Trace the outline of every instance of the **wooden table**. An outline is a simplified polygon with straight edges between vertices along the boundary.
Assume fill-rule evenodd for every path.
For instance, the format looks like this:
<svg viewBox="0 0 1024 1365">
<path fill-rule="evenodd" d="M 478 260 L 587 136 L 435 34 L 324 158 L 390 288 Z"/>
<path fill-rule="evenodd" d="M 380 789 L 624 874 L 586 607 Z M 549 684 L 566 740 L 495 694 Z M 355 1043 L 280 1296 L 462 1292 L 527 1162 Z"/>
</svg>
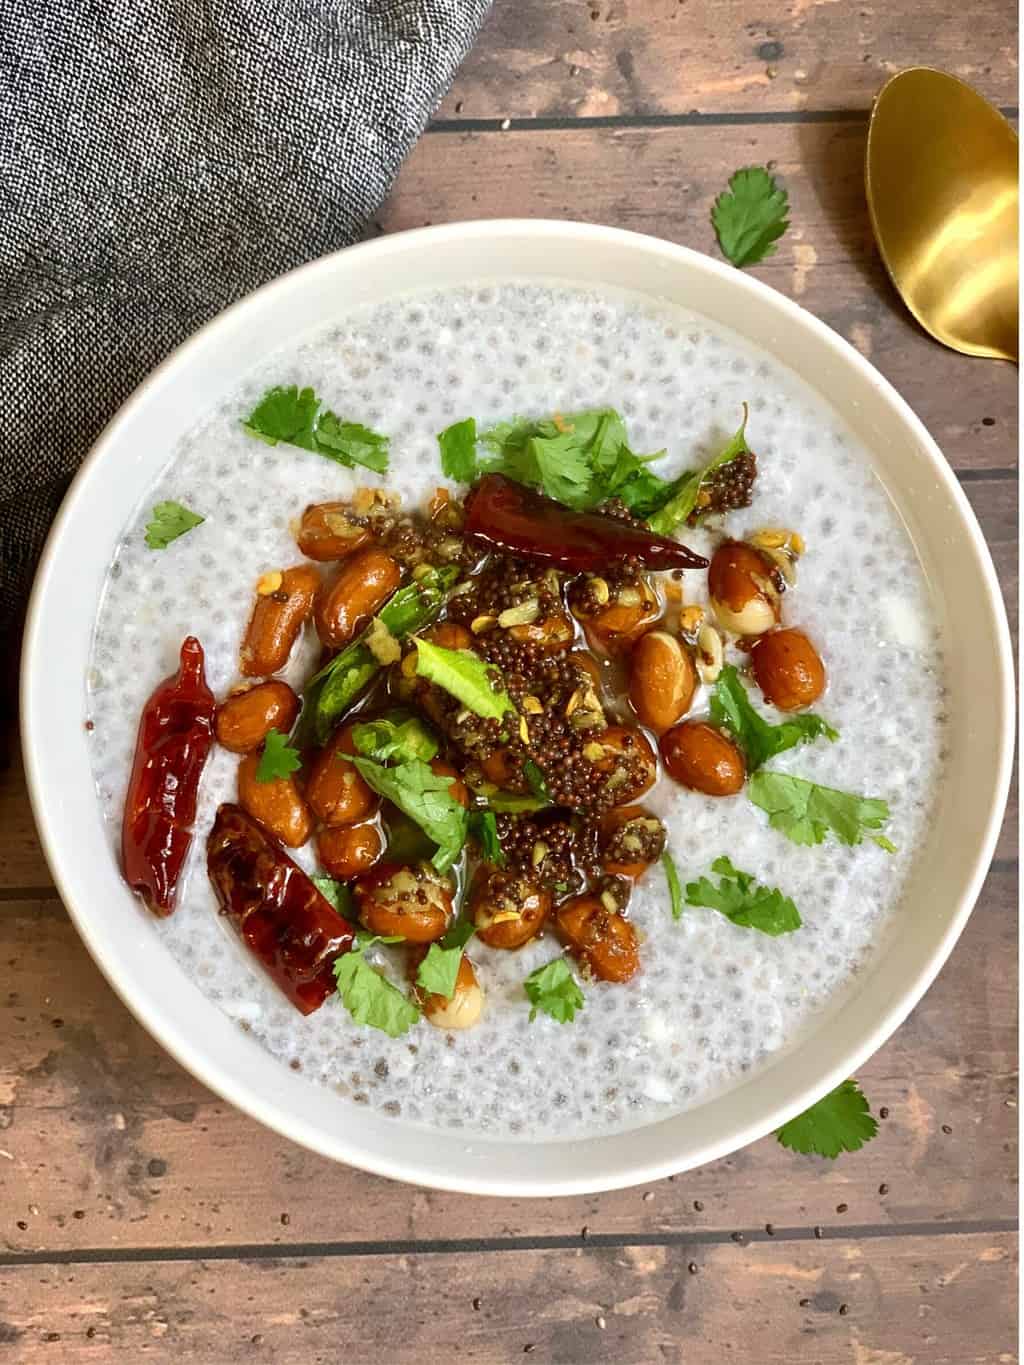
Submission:
<svg viewBox="0 0 1024 1365">
<path fill-rule="evenodd" d="M 754 1362 L 758 1365 L 963 1365 L 1014 1361 L 1016 806 L 976 912 L 940 979 L 907 1023 L 861 1074 L 866 1091 L 885 1116 L 876 1142 L 832 1165 L 787 1154 L 771 1138 L 704 1169 L 646 1188 L 582 1199 L 495 1202 L 410 1189 L 328 1163 L 267 1132 L 205 1091 L 146 1036 L 102 980 L 68 922 L 37 846 L 13 736 L 0 791 L 0 957 L 7 965 L 1 1020 L 0 1179 L 4 1249 L 0 1288 L 0 1359 L 18 1361 L 421 1363 L 456 1349 L 462 1361 Z M 573 217 L 638 229 L 715 253 L 707 211 L 733 169 L 752 162 L 774 166 L 791 192 L 792 228 L 759 276 L 819 314 L 873 360 L 923 417 L 958 473 L 990 542 L 1011 611 L 1016 604 L 1016 373 L 1009 365 L 960 358 L 925 339 L 899 308 L 872 249 L 861 186 L 867 106 L 887 73 L 928 62 L 959 73 L 1004 107 L 1016 98 L 1016 27 L 1010 2 L 788 0 L 774 10 L 743 0 L 501 0 L 431 130 L 412 154 L 378 223 L 382 231 L 482 215 Z"/>
</svg>

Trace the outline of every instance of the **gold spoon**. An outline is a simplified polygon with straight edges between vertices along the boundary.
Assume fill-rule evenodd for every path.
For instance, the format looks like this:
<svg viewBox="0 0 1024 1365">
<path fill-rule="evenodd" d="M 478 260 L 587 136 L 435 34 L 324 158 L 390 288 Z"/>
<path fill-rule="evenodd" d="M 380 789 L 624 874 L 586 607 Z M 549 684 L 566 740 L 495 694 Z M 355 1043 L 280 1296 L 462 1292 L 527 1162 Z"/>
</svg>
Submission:
<svg viewBox="0 0 1024 1365">
<path fill-rule="evenodd" d="M 874 233 L 886 268 L 913 316 L 938 341 L 965 354 L 1018 360 L 1018 138 L 1004 117 L 967 84 L 941 71 L 920 67 L 900 72 L 885 85 L 875 103 L 869 126 L 866 165 L 867 198 Z"/>
</svg>

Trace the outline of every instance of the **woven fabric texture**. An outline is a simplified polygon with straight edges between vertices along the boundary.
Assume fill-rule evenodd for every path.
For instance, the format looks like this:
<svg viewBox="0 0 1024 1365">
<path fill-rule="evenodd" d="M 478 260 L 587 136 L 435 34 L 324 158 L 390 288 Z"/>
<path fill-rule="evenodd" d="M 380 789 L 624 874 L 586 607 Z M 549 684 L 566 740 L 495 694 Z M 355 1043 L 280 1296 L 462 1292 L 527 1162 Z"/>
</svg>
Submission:
<svg viewBox="0 0 1024 1365">
<path fill-rule="evenodd" d="M 230 303 L 277 274 L 362 237 L 404 157 L 446 89 L 488 9 L 489 0 L 101 0 L 0 0 L 0 100 L 0 378 L 4 415 L 0 445 L 0 635 L 17 619 L 45 534 L 71 476 L 100 430 L 147 372 L 196 328 Z"/>
</svg>

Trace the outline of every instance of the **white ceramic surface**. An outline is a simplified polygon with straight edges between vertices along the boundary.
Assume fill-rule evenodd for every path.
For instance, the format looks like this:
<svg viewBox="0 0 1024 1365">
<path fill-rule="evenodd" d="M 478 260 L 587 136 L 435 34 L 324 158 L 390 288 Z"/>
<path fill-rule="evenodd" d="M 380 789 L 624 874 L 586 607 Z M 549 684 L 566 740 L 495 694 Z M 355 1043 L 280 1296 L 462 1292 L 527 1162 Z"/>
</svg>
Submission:
<svg viewBox="0 0 1024 1365">
<path fill-rule="evenodd" d="M 906 404 L 852 347 L 799 307 L 741 272 L 675 245 L 618 230 L 554 221 L 494 221 L 423 229 L 354 247 L 296 271 L 235 305 L 177 351 L 144 383 L 101 436 L 65 499 L 38 570 L 26 631 L 22 669 L 23 745 L 34 814 L 55 881 L 89 950 L 129 1008 L 178 1060 L 213 1090 L 271 1127 L 321 1153 L 387 1176 L 442 1188 L 502 1196 L 573 1194 L 646 1182 L 720 1157 L 770 1132 L 854 1072 L 905 1018 L 944 962 L 964 926 L 992 857 L 1013 761 L 1012 664 L 1005 615 L 991 560 L 968 502 L 938 448 Z M 947 620 L 950 760 L 927 846 L 910 895 L 883 952 L 859 975 L 855 989 L 822 1015 L 816 1033 L 733 1089 L 685 1113 L 626 1133 L 571 1142 L 521 1143 L 444 1135 L 374 1114 L 291 1072 L 254 1043 L 185 976 L 160 942 L 146 914 L 121 882 L 102 829 L 84 733 L 84 676 L 97 598 L 112 551 L 133 508 L 186 430 L 272 348 L 290 342 L 351 308 L 412 289 L 511 276 L 529 276 L 636 290 L 696 310 L 783 358 L 861 437 L 906 523 Z"/>
</svg>

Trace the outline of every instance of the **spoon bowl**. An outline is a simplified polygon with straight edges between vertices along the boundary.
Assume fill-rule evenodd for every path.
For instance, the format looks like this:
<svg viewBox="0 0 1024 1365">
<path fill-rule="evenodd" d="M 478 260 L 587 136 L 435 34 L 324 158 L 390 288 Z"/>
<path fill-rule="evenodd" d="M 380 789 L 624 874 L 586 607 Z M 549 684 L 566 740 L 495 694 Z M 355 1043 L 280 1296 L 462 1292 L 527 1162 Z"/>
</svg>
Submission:
<svg viewBox="0 0 1024 1365">
<path fill-rule="evenodd" d="M 928 68 L 913 68 L 894 75 L 877 97 L 869 126 L 866 166 L 866 191 L 872 225 L 882 258 L 895 286 L 915 318 L 935 339 L 964 354 L 1018 360 L 1018 139 L 1006 119 L 973 89 L 952 75 Z"/>
</svg>

